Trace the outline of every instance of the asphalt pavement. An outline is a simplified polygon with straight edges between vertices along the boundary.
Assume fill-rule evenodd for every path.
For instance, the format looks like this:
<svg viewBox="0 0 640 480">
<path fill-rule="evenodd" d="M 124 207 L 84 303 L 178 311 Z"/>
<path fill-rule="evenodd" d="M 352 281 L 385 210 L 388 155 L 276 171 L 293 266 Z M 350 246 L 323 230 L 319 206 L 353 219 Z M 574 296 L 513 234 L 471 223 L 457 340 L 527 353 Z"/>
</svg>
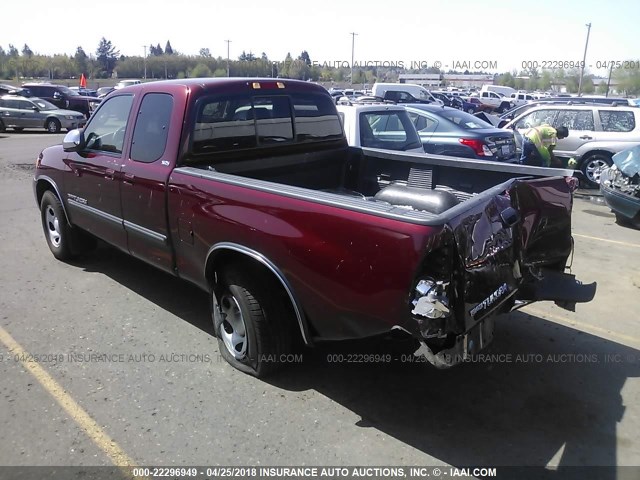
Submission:
<svg viewBox="0 0 640 480">
<path fill-rule="evenodd" d="M 495 337 L 484 358 L 444 372 L 424 364 L 327 361 L 347 352 L 376 353 L 388 348 L 379 342 L 354 342 L 323 345 L 303 352 L 303 360 L 265 382 L 238 372 L 221 360 L 209 320 L 207 294 L 103 244 L 86 259 L 70 263 L 57 262 L 47 248 L 30 184 L 36 156 L 43 147 L 61 141 L 64 135 L 0 133 L 0 242 L 3 256 L 0 276 L 0 465 L 103 465 L 120 464 L 185 466 L 192 465 L 535 465 L 553 468 L 575 465 L 640 465 L 640 329 L 637 322 L 640 303 L 640 232 L 616 224 L 614 215 L 596 196 L 582 195 L 575 199 L 573 221 L 575 248 L 572 271 L 584 282 L 598 281 L 597 298 L 571 313 L 545 302 L 498 318 Z"/>
</svg>

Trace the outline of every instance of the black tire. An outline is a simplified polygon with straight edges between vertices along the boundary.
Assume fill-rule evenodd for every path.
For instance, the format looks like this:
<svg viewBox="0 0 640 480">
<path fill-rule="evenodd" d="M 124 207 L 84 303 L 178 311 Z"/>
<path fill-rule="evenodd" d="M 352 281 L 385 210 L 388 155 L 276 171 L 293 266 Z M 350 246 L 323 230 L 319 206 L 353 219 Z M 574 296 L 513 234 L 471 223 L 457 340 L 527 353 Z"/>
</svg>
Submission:
<svg viewBox="0 0 640 480">
<path fill-rule="evenodd" d="M 217 290 L 218 295 L 212 294 L 212 317 L 221 355 L 227 362 L 240 371 L 262 378 L 274 372 L 284 365 L 283 356 L 291 352 L 292 346 L 292 332 L 291 311 L 277 286 L 275 278 L 250 264 L 238 264 L 227 267 L 219 277 L 220 284 Z"/>
<path fill-rule="evenodd" d="M 61 129 L 61 125 L 60 121 L 54 118 L 50 118 L 52 119 L 47 119 L 45 126 L 46 130 L 50 133 L 59 133 Z"/>
<path fill-rule="evenodd" d="M 6 130 L 6 128 L 3 122 L 2 121 L 1 119 L 0 121 L 0 133 L 4 133 Z"/>
<path fill-rule="evenodd" d="M 54 257 L 62 261 L 70 260 L 95 248 L 97 244 L 96 239 L 88 234 L 76 228 L 69 226 L 67 219 L 59 199 L 51 190 L 44 193 L 41 202 L 41 220 L 46 241 Z"/>
<path fill-rule="evenodd" d="M 13 130 L 16 132 L 21 132 L 25 129 L 22 127 L 13 127 Z"/>
<path fill-rule="evenodd" d="M 640 213 L 633 218 L 629 218 L 617 212 L 614 212 L 616 217 L 616 222 L 618 225 L 635 228 L 636 229 L 640 229 Z"/>
<path fill-rule="evenodd" d="M 600 175 L 604 168 L 610 167 L 613 163 L 611 155 L 599 153 L 596 153 L 589 156 L 582 161 L 580 165 L 580 169 L 584 175 L 585 179 L 585 187 L 598 188 L 599 186 Z"/>
</svg>

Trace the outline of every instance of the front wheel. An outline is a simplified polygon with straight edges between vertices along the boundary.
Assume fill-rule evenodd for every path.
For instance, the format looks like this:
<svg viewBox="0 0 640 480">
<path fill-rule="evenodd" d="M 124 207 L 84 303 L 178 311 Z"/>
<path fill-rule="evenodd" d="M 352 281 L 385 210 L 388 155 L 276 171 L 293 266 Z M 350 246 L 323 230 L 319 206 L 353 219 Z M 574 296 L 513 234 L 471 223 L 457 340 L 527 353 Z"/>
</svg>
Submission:
<svg viewBox="0 0 640 480">
<path fill-rule="evenodd" d="M 56 195 L 50 191 L 44 193 L 41 202 L 41 219 L 44 232 L 47 243 L 54 257 L 60 260 L 69 260 L 74 256 L 71 247 L 71 232 L 68 224 L 60 201 Z"/>
<path fill-rule="evenodd" d="M 3 122 L 2 121 L 1 119 L 0 121 L 0 133 L 4 133 L 6 130 L 6 128 Z"/>
<path fill-rule="evenodd" d="M 95 238 L 84 232 L 70 226 L 67 221 L 62 205 L 58 197 L 51 190 L 44 193 L 41 202 L 41 220 L 46 240 L 49 247 L 54 257 L 59 260 L 66 261 L 72 259 L 78 255 L 86 253 L 95 248 L 97 243 Z"/>
<path fill-rule="evenodd" d="M 221 284 L 217 294 L 212 292 L 212 317 L 221 355 L 226 361 L 239 370 L 257 377 L 263 377 L 273 372 L 282 366 L 291 350 L 292 342 L 290 314 L 285 301 L 274 286 L 274 279 L 248 264 L 228 267 L 220 277 Z"/>
<path fill-rule="evenodd" d="M 597 153 L 590 156 L 583 161 L 580 167 L 580 169 L 585 175 L 588 187 L 597 188 L 600 183 L 600 177 L 603 170 L 611 166 L 613 163 L 610 155 Z"/>
<path fill-rule="evenodd" d="M 48 119 L 45 125 L 46 130 L 50 133 L 59 133 L 61 129 L 61 125 L 58 119 Z"/>
</svg>

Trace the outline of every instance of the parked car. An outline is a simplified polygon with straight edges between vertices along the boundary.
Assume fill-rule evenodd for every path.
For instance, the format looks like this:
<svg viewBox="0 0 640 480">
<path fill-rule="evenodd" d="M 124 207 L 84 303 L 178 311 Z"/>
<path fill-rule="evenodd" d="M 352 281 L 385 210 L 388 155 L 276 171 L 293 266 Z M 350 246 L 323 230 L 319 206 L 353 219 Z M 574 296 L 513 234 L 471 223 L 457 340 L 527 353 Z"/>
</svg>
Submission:
<svg viewBox="0 0 640 480">
<path fill-rule="evenodd" d="M 603 170 L 613 164 L 612 155 L 640 143 L 640 110 L 636 107 L 618 107 L 591 104 L 587 105 L 541 104 L 518 116 L 503 128 L 516 132 L 516 141 L 521 148 L 522 134 L 529 128 L 544 124 L 548 124 L 554 127 L 565 126 L 569 129 L 569 136 L 558 141 L 554 151 L 556 157 L 567 160 L 573 157 L 577 162 L 577 167 L 584 173 L 588 187 L 597 187 Z"/>
<path fill-rule="evenodd" d="M 141 80 L 135 79 L 129 79 L 125 80 L 122 80 L 117 83 L 114 88 L 115 90 L 119 89 L 134 85 L 141 84 Z"/>
<path fill-rule="evenodd" d="M 47 83 L 27 83 L 22 86 L 27 88 L 32 96 L 41 98 L 50 102 L 59 108 L 77 111 L 83 113 L 87 119 L 93 110 L 97 107 L 101 100 L 95 97 L 83 96 L 76 92 L 65 86 Z"/>
<path fill-rule="evenodd" d="M 85 96 L 96 97 L 98 96 L 97 91 L 98 90 L 93 89 L 89 89 L 82 87 L 69 87 L 70 89 L 71 90 L 76 92 L 80 95 Z"/>
<path fill-rule="evenodd" d="M 601 173 L 600 189 L 607 205 L 611 208 L 619 224 L 629 224 L 640 230 L 640 145 L 616 154 L 611 158 L 615 164 Z"/>
<path fill-rule="evenodd" d="M 15 131 L 21 131 L 26 128 L 29 129 L 45 129 L 51 133 L 57 133 L 63 128 L 70 130 L 84 126 L 86 119 L 81 113 L 75 111 L 59 109 L 59 108 L 47 101 L 39 98 L 28 98 L 12 95 L 0 96 L 0 131 L 5 131 L 6 128 L 11 128 Z"/>
<path fill-rule="evenodd" d="M 110 93 L 116 89 L 113 87 L 101 87 L 97 89 L 97 97 L 101 99 L 105 97 Z"/>
<path fill-rule="evenodd" d="M 439 92 L 433 92 L 432 90 L 431 95 L 442 102 L 442 104 L 448 107 L 452 107 L 452 101 L 450 97 L 443 93 Z"/>
<path fill-rule="evenodd" d="M 513 134 L 502 129 L 496 128 L 474 116 L 453 108 L 418 104 L 412 104 L 405 107 L 417 130 L 425 152 L 435 154 L 494 161 L 511 162 L 517 161 L 516 145 Z"/>
<path fill-rule="evenodd" d="M 465 102 L 474 106 L 475 110 L 473 113 L 479 112 L 493 112 L 493 107 L 489 105 L 484 104 L 478 97 L 470 96 L 466 98 L 462 97 Z M 464 110 L 468 113 L 472 113 L 468 111 L 472 108 L 468 104 Z"/>
<path fill-rule="evenodd" d="M 355 147 L 365 147 L 399 151 L 423 152 L 422 144 L 405 108 L 401 106 L 376 103 L 378 104 L 338 104 L 337 109 L 348 144 Z"/>
</svg>

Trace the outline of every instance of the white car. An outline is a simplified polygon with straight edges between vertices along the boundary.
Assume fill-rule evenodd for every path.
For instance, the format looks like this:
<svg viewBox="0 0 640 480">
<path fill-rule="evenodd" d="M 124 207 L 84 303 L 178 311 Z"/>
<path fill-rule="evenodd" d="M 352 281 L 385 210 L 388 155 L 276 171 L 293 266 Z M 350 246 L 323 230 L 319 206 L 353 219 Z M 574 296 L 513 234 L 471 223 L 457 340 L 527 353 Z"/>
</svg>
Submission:
<svg viewBox="0 0 640 480">
<path fill-rule="evenodd" d="M 424 149 L 416 130 L 405 108 L 401 106 L 380 103 L 363 105 L 353 104 L 338 104 L 337 108 L 349 146 L 375 148 L 398 151 L 404 151 L 424 153 Z"/>
</svg>

